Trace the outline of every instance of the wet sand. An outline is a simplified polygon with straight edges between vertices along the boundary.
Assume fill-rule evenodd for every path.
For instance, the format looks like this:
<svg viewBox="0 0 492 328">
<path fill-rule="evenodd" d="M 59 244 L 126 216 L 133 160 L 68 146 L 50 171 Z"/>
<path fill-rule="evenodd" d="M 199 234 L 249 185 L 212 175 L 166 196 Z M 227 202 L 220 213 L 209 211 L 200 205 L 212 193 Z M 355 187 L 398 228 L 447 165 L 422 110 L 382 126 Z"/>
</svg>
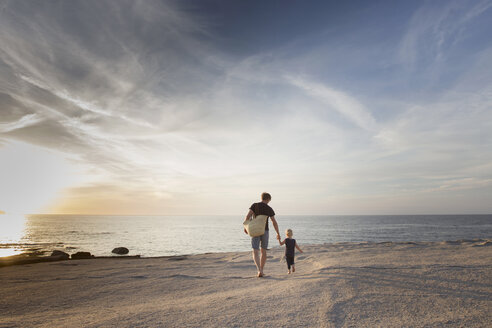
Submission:
<svg viewBox="0 0 492 328">
<path fill-rule="evenodd" d="M 275 248 L 270 251 L 264 278 L 257 278 L 250 252 L 206 254 L 180 257 L 128 259 L 90 259 L 20 265 L 0 268 L 0 327 L 488 327 L 492 322 L 492 245 L 490 241 L 467 241 L 432 243 L 345 243 L 305 246 L 305 254 L 296 254 L 296 273 L 287 276 L 286 264 L 282 260 L 283 249 Z"/>
</svg>

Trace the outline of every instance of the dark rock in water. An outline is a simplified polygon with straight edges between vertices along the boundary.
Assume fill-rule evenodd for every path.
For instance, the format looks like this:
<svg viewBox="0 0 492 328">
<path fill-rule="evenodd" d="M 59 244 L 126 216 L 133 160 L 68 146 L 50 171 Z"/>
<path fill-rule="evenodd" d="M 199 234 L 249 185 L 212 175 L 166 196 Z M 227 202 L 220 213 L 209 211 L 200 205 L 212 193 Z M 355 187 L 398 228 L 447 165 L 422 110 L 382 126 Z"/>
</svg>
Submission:
<svg viewBox="0 0 492 328">
<path fill-rule="evenodd" d="M 76 253 L 71 255 L 71 259 L 89 259 L 95 257 L 89 252 L 78 252 Z"/>
<path fill-rule="evenodd" d="M 69 259 L 70 255 L 62 251 L 58 250 L 54 250 L 51 255 L 52 256 L 57 256 L 61 258 L 59 259 L 63 259 L 65 260 Z"/>
<path fill-rule="evenodd" d="M 122 255 L 130 253 L 129 252 L 129 250 L 127 248 L 123 247 L 117 247 L 112 250 L 112 253 L 118 254 Z"/>
</svg>

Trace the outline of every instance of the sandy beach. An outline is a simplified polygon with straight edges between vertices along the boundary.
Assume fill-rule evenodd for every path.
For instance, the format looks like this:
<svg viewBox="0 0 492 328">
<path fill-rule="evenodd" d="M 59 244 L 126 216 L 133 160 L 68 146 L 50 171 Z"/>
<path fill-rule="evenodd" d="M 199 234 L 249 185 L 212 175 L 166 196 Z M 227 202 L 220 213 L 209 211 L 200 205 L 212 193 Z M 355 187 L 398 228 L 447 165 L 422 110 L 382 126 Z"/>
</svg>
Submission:
<svg viewBox="0 0 492 328">
<path fill-rule="evenodd" d="M 12 266 L 0 268 L 0 327 L 491 327 L 492 320 L 492 246 L 489 240 L 428 243 L 345 243 L 305 246 L 305 254 L 298 254 L 296 261 L 297 272 L 287 276 L 286 264 L 282 261 L 283 249 L 275 248 L 270 251 L 264 278 L 256 278 L 250 252 L 206 254 L 178 257 L 128 259 L 105 259 L 75 260 Z"/>
</svg>

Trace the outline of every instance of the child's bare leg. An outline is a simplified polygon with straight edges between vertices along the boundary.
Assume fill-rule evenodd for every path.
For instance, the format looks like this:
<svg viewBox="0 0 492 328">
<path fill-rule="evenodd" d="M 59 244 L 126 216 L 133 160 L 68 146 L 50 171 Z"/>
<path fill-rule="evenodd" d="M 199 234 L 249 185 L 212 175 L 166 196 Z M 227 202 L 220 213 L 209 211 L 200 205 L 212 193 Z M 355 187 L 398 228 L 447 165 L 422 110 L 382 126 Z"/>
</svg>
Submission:
<svg viewBox="0 0 492 328">
<path fill-rule="evenodd" d="M 295 265 L 292 265 L 292 272 L 295 272 Z"/>
</svg>

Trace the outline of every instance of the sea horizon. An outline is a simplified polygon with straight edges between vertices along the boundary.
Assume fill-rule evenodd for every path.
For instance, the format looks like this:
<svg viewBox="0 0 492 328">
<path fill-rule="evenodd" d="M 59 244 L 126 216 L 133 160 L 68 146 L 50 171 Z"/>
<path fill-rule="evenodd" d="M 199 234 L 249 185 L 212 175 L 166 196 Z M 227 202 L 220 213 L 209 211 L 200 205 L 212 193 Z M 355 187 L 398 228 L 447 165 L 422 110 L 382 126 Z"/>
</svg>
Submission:
<svg viewBox="0 0 492 328">
<path fill-rule="evenodd" d="M 129 216 L 242 216 L 244 217 L 246 213 L 236 214 L 95 214 L 73 213 L 5 213 L 0 213 L 0 219 L 2 215 L 9 216 L 15 215 L 18 216 L 37 216 L 41 215 L 52 216 L 116 216 L 120 217 Z M 276 217 L 285 216 L 354 216 L 421 216 L 434 215 L 445 216 L 468 215 L 492 215 L 492 213 L 444 213 L 440 212 L 438 213 L 427 213 L 405 214 L 398 214 L 394 213 L 384 214 L 319 214 L 288 214 L 276 215 Z"/>
<path fill-rule="evenodd" d="M 33 214 L 24 216 L 24 220 L 0 235 L 0 256 L 16 255 L 25 252 L 36 252 L 40 254 L 47 254 L 53 250 L 61 250 L 70 254 L 79 251 L 87 251 L 97 256 L 110 256 L 114 247 L 127 247 L 130 251 L 129 255 L 137 255 L 151 257 L 196 254 L 215 252 L 246 251 L 251 249 L 250 239 L 242 230 L 242 215 L 95 215 Z M 432 215 L 283 215 L 277 217 L 280 233 L 283 239 L 285 229 L 290 228 L 294 230 L 294 236 L 300 244 L 309 245 L 344 242 L 427 242 L 481 239 L 485 240 L 492 239 L 492 214 L 454 214 Z M 278 246 L 272 224 L 270 223 L 269 249 Z"/>
</svg>

